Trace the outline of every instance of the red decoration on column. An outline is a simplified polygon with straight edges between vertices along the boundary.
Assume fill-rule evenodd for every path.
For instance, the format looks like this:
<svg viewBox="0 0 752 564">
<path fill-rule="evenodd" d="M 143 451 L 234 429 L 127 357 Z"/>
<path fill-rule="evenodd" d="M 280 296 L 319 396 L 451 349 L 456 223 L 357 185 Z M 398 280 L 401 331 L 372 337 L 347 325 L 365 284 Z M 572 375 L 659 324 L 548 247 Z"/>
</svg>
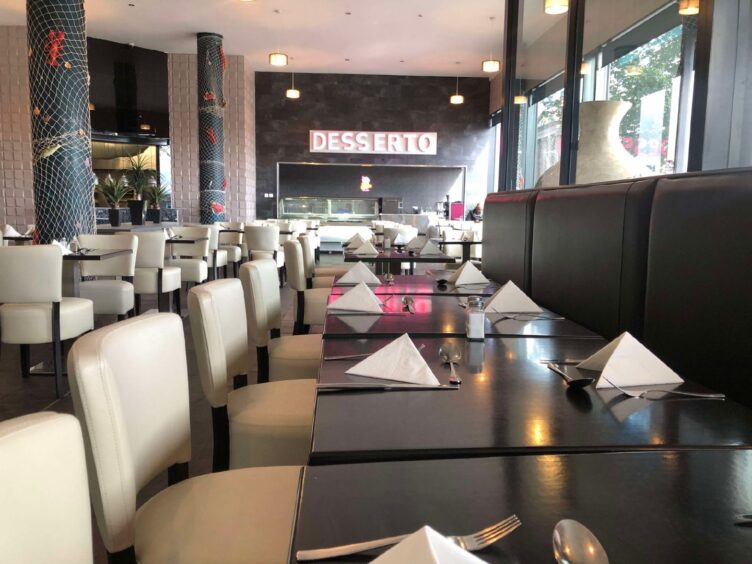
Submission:
<svg viewBox="0 0 752 564">
<path fill-rule="evenodd" d="M 212 145 L 216 145 L 217 139 L 216 140 L 216 135 L 213 128 L 211 127 L 210 127 L 206 129 L 207 136 L 212 144 Z"/>
<path fill-rule="evenodd" d="M 210 91 L 206 91 L 203 96 L 204 100 L 207 101 L 211 101 L 216 99 L 214 98 L 216 98 L 214 93 Z"/>
<path fill-rule="evenodd" d="M 224 177 L 223 184 L 223 190 L 226 190 L 228 183 L 227 177 Z"/>
<path fill-rule="evenodd" d="M 227 59 L 222 45 L 220 45 L 219 48 L 219 55 L 223 71 L 226 70 L 227 66 Z"/>
<path fill-rule="evenodd" d="M 225 209 L 225 208 L 222 204 L 215 202 L 211 203 L 211 208 L 215 213 L 219 214 L 224 213 Z"/>
<path fill-rule="evenodd" d="M 44 49 L 48 56 L 47 63 L 49 66 L 56 67 L 60 66 L 57 60 L 61 55 L 62 53 L 63 44 L 65 37 L 65 32 L 61 31 L 49 30 Z"/>
</svg>

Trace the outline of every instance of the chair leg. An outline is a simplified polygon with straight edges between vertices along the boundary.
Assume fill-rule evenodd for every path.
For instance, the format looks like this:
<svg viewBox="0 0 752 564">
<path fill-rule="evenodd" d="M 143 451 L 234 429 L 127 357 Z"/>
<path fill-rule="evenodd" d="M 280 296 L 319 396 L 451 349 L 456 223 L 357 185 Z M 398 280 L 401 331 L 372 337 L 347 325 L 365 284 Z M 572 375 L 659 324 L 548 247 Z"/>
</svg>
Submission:
<svg viewBox="0 0 752 564">
<path fill-rule="evenodd" d="M 174 311 L 179 315 L 181 315 L 181 289 L 179 288 L 175 290 L 174 289 L 173 293 Z"/>
<path fill-rule="evenodd" d="M 168 486 L 176 484 L 189 478 L 189 464 L 186 462 L 182 463 L 176 463 L 168 467 Z"/>
<path fill-rule="evenodd" d="M 257 362 L 258 370 L 257 383 L 265 383 L 269 382 L 269 362 L 268 347 L 257 347 Z"/>
<path fill-rule="evenodd" d="M 117 321 L 119 322 L 124 320 L 129 316 L 126 314 L 118 314 L 117 317 Z"/>
<path fill-rule="evenodd" d="M 141 295 L 137 293 L 134 297 L 134 314 L 136 315 L 140 315 L 141 311 Z"/>
<path fill-rule="evenodd" d="M 228 275 L 228 265 L 225 265 L 223 268 L 223 276 L 226 280 L 229 276 Z"/>
<path fill-rule="evenodd" d="M 239 276 L 239 270 L 240 262 L 237 262 L 233 263 L 233 268 L 234 278 L 238 278 Z"/>
<path fill-rule="evenodd" d="M 304 321 L 305 309 L 305 295 L 303 291 L 298 291 L 296 294 L 296 317 L 293 328 L 293 335 L 298 335 L 303 334 Z"/>
<path fill-rule="evenodd" d="M 63 353 L 60 330 L 60 302 L 53 302 L 52 306 L 53 354 L 54 373 L 56 397 L 61 398 L 64 390 L 63 373 Z"/>
<path fill-rule="evenodd" d="M 310 332 L 310 324 L 304 324 L 302 327 L 302 334 L 309 334 Z"/>
<path fill-rule="evenodd" d="M 213 458 L 212 471 L 217 472 L 224 471 L 229 469 L 229 422 L 227 405 L 219 407 L 212 407 L 213 448 Z"/>
<path fill-rule="evenodd" d="M 169 296 L 167 300 L 167 305 L 165 308 L 165 303 L 164 294 L 160 292 L 157 296 L 158 307 L 158 311 L 161 312 L 170 312 L 170 303 Z"/>
<path fill-rule="evenodd" d="M 108 552 L 108 564 L 136 564 L 135 550 L 133 546 L 129 547 L 129 548 L 113 553 Z"/>
<path fill-rule="evenodd" d="M 26 344 L 22 344 L 20 347 L 20 352 L 21 374 L 23 378 L 28 378 L 30 375 L 30 370 L 31 366 L 30 361 L 30 345 Z"/>
<path fill-rule="evenodd" d="M 279 286 L 281 289 L 284 285 L 284 282 L 283 267 L 279 267 L 278 269 L 279 281 Z"/>
<path fill-rule="evenodd" d="M 233 389 L 237 390 L 248 385 L 248 377 L 247 373 L 242 375 L 236 375 L 233 379 Z"/>
</svg>

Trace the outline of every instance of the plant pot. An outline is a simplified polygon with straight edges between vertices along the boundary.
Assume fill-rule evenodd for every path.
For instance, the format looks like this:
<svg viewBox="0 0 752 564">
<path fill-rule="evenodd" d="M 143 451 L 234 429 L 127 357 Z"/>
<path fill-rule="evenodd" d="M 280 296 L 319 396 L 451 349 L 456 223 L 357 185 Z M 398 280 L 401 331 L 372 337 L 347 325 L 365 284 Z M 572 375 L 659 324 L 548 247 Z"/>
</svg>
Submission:
<svg viewBox="0 0 752 564">
<path fill-rule="evenodd" d="M 161 209 L 157 208 L 158 209 L 148 209 L 146 212 L 146 221 L 150 221 L 157 224 L 161 223 Z"/>
<path fill-rule="evenodd" d="M 108 210 L 109 214 L 109 222 L 112 227 L 116 227 L 120 226 L 121 222 L 120 209 L 118 208 L 112 208 Z"/>
<path fill-rule="evenodd" d="M 131 200 L 128 204 L 130 212 L 131 220 L 131 225 L 143 225 L 144 222 L 145 202 L 144 200 Z"/>
</svg>

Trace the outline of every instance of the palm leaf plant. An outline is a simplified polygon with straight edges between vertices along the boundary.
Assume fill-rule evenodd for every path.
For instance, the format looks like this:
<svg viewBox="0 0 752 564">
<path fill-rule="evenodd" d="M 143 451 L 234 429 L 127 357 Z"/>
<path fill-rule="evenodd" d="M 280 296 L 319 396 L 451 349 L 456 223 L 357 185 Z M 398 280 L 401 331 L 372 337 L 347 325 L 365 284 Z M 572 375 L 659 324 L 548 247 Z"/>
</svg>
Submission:
<svg viewBox="0 0 752 564">
<path fill-rule="evenodd" d="M 171 194 L 170 187 L 160 179 L 160 180 L 150 185 L 146 192 L 146 197 L 152 209 L 160 209 L 161 202 L 169 198 Z"/>
<path fill-rule="evenodd" d="M 155 176 L 155 170 L 148 168 L 150 160 L 142 153 L 130 157 L 129 167 L 125 173 L 130 187 L 134 192 L 136 199 L 140 200 L 147 191 L 150 185 L 154 182 Z"/>
<path fill-rule="evenodd" d="M 106 201 L 109 206 L 113 209 L 119 209 L 121 202 L 126 199 L 130 191 L 130 188 L 123 175 L 116 179 L 115 179 L 110 175 L 97 186 L 96 190 Z"/>
</svg>

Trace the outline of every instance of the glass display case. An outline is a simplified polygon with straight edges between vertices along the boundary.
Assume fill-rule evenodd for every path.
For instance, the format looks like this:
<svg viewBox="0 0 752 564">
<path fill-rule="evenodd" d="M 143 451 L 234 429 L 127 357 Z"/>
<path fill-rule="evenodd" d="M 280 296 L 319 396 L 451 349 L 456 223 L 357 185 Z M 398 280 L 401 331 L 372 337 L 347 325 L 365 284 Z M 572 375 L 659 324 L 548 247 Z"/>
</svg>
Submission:
<svg viewBox="0 0 752 564">
<path fill-rule="evenodd" d="M 288 197 L 279 201 L 279 217 L 285 219 L 318 219 L 329 222 L 350 222 L 369 221 L 378 218 L 378 198 L 336 198 L 314 197 Z"/>
</svg>

